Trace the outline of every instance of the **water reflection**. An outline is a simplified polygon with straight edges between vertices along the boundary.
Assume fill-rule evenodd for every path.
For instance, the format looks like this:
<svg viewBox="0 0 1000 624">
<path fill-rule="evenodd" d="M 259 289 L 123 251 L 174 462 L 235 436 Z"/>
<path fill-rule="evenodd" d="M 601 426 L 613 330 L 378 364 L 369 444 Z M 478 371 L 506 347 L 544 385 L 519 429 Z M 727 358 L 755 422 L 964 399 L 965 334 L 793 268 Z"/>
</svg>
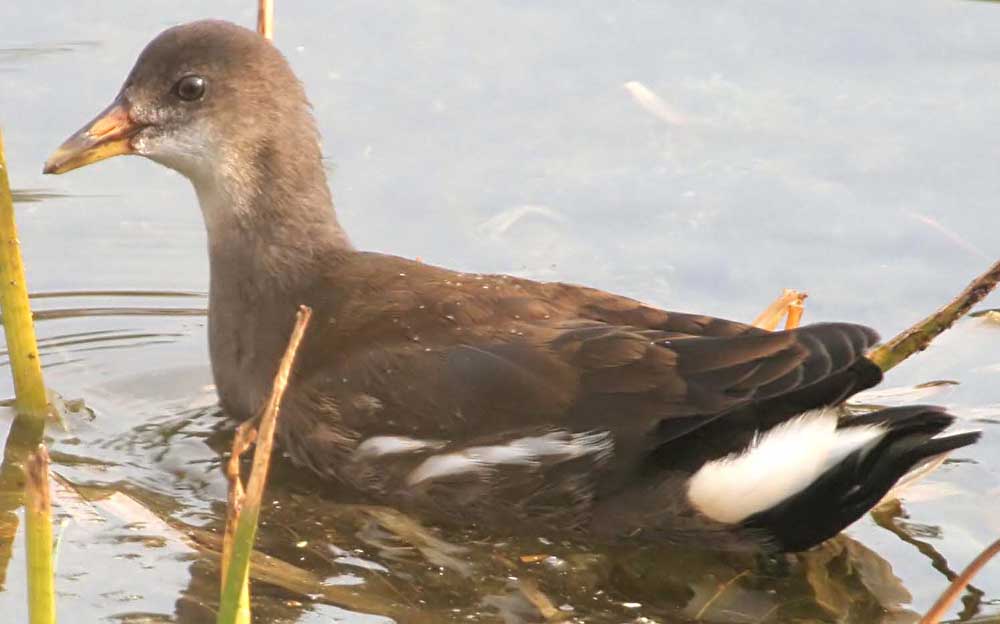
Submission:
<svg viewBox="0 0 1000 624">
<path fill-rule="evenodd" d="M 853 621 L 902 622 L 917 619 L 905 606 L 911 597 L 883 558 L 844 535 L 805 555 L 768 560 L 671 549 L 596 550 L 577 543 L 505 539 L 501 541 L 470 532 L 435 532 L 392 510 L 333 503 L 319 484 L 303 482 L 300 473 L 279 463 L 258 547 L 286 564 L 260 562 L 256 572 L 271 584 L 256 583 L 254 596 L 259 617 L 294 619 L 303 612 L 326 613 L 329 602 L 369 613 L 383 613 L 404 622 L 494 621 L 498 616 L 507 622 L 581 621 L 592 622 L 650 621 L 757 622 Z M 203 622 L 217 599 L 217 572 L 212 555 L 202 549 L 176 611 L 179 622 Z M 209 533 L 188 531 L 199 544 L 217 548 L 218 538 Z M 153 536 L 171 535 L 178 544 L 188 540 L 156 520 Z M 217 508 L 218 519 L 208 525 L 213 532 L 221 529 L 222 508 Z"/>
<path fill-rule="evenodd" d="M 723 555 L 672 548 L 595 548 L 573 541 L 496 538 L 470 531 L 439 531 L 390 509 L 351 504 L 340 494 L 280 460 L 275 465 L 257 547 L 276 559 L 256 565 L 255 608 L 264 621 L 294 620 L 301 615 L 342 613 L 328 604 L 387 615 L 402 622 L 543 621 L 618 622 L 626 621 L 781 622 L 832 621 L 901 622 L 916 620 L 906 606 L 911 597 L 884 558 L 855 540 L 844 535 L 807 554 L 763 560 L 744 555 Z M 108 467 L 59 459 L 57 472 L 89 486 L 69 486 L 89 498 L 107 521 L 84 539 L 126 557 L 138 543 L 147 550 L 136 558 L 162 579 L 188 579 L 173 612 L 179 622 L 202 622 L 210 615 L 218 593 L 215 556 L 225 510 L 218 496 L 197 528 L 179 521 L 177 502 L 130 484 L 94 485 L 93 480 Z M 228 441 L 227 427 L 210 411 L 199 411 L 133 429 L 118 448 L 134 456 L 143 448 L 152 461 L 169 466 L 171 454 L 192 458 L 190 450 L 177 445 L 178 438 L 197 438 L 221 454 Z M 193 480 L 212 480 L 221 488 L 217 457 L 205 457 L 203 466 L 192 466 Z M 155 604 L 156 596 L 144 591 L 133 596 L 136 601 Z M 130 573 L 129 582 L 141 588 L 147 572 Z M 135 612 L 117 616 L 132 622 Z M 192 557 L 198 560 L 182 571 Z"/>
<path fill-rule="evenodd" d="M 0 47 L 0 72 L 12 72 L 22 70 L 26 64 L 38 59 L 54 55 L 69 53 L 98 47 L 101 43 L 97 41 L 66 41 L 66 42 L 43 45 L 35 45 L 20 47 Z"/>
<path fill-rule="evenodd" d="M 13 203 L 36 203 L 51 199 L 66 197 L 64 194 L 40 189 L 15 189 L 12 189 Z"/>
</svg>

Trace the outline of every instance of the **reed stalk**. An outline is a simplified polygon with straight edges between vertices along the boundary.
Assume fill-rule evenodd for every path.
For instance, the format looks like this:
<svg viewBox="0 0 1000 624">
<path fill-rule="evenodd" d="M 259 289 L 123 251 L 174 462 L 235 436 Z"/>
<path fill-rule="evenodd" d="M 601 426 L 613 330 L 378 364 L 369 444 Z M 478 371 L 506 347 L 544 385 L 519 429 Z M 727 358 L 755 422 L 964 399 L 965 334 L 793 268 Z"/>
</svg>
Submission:
<svg viewBox="0 0 1000 624">
<path fill-rule="evenodd" d="M 49 458 L 45 445 L 40 445 L 29 456 L 26 463 L 25 513 L 29 611 L 29 620 L 31 624 L 52 624 L 56 622 L 52 540 L 51 503 L 49 487 Z"/>
<path fill-rule="evenodd" d="M 979 554 L 951 584 L 919 622 L 919 624 L 937 624 L 951 605 L 972 579 L 991 559 L 1000 553 L 1000 540 L 996 540 Z"/>
<path fill-rule="evenodd" d="M 227 530 L 234 525 L 228 561 L 223 563 L 223 580 L 217 624 L 241 624 L 249 621 L 249 595 L 247 584 L 250 557 L 253 550 L 263 492 L 267 477 L 277 420 L 281 403 L 298 349 L 311 316 L 311 308 L 300 306 L 290 340 L 275 377 L 271 395 L 260 418 L 252 467 L 244 497 L 232 495 L 229 513 L 237 517 L 227 519 Z M 238 434 L 234 444 L 234 452 L 240 452 L 236 445 L 245 445 L 248 438 Z M 231 486 L 231 491 L 241 489 L 237 473 L 235 481 Z M 245 606 L 241 609 L 241 597 Z M 247 618 L 241 622 L 240 617 Z"/>
<path fill-rule="evenodd" d="M 240 515 L 245 497 L 245 491 L 240 476 L 240 458 L 256 441 L 257 431 L 254 421 L 249 421 L 239 427 L 233 441 L 231 454 L 226 467 L 226 474 L 229 484 L 226 524 L 223 537 L 221 566 L 221 578 L 226 580 L 233 549 L 233 545 Z M 235 624 L 250 624 L 249 585 L 249 564 L 247 574 L 241 582 L 241 592 L 238 600 Z"/>
<path fill-rule="evenodd" d="M 0 133 L 0 309 L 14 386 L 17 417 L 9 433 L 4 453 L 4 462 L 0 470 L 0 482 L 7 496 L 20 480 L 24 480 L 25 525 L 27 548 L 29 615 L 31 624 L 51 624 L 55 623 L 54 576 L 52 551 L 51 504 L 48 489 L 48 455 L 41 443 L 43 439 L 48 402 L 43 380 L 16 226 L 11 188 L 4 154 L 2 133 Z"/>
<path fill-rule="evenodd" d="M 0 307 L 13 378 L 16 397 L 16 408 L 19 416 L 30 419 L 37 432 L 37 441 L 41 440 L 48 403 L 42 375 L 20 248 L 14 214 L 13 201 L 6 164 L 3 153 L 3 138 L 0 132 Z"/>
<path fill-rule="evenodd" d="M 267 39 L 273 41 L 273 0 L 259 0 L 258 5 L 258 12 L 257 29 L 259 33 Z"/>
<path fill-rule="evenodd" d="M 998 261 L 985 272 L 976 278 L 955 298 L 937 311 L 905 330 L 889 341 L 872 349 L 866 356 L 885 372 L 891 369 L 915 353 L 926 349 L 934 338 L 949 328 L 995 288 L 1000 280 L 1000 261 Z"/>
<path fill-rule="evenodd" d="M 807 294 L 793 289 L 784 289 L 781 295 L 776 299 L 759 315 L 750 323 L 754 326 L 769 331 L 775 331 L 781 319 L 787 316 L 786 329 L 792 329 L 796 327 L 801 318 L 804 304 Z"/>
</svg>

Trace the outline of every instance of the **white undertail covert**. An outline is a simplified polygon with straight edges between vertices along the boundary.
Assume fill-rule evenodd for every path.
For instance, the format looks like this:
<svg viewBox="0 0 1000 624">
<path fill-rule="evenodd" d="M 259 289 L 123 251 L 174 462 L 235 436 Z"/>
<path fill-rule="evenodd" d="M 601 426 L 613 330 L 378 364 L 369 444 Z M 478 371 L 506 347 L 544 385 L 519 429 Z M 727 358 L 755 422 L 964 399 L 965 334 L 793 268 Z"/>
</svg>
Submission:
<svg viewBox="0 0 1000 624">
<path fill-rule="evenodd" d="M 754 514 L 769 509 L 810 486 L 824 473 L 850 454 L 884 435 L 888 430 L 881 426 L 866 426 L 837 429 L 838 413 L 836 409 L 821 409 L 808 412 L 779 425 L 760 435 L 744 450 L 705 464 L 689 479 L 687 494 L 690 502 L 700 512 L 716 521 L 727 523 L 737 523 Z"/>
</svg>

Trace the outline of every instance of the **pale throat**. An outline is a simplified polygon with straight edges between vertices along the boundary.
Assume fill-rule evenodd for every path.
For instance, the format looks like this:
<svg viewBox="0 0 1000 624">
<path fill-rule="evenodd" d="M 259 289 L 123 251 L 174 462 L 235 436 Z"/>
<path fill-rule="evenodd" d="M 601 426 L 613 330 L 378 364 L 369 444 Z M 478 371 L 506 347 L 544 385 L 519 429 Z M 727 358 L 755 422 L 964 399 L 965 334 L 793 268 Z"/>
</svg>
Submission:
<svg viewBox="0 0 1000 624">
<path fill-rule="evenodd" d="M 254 200 L 259 193 L 255 179 L 241 179 L 216 166 L 211 166 L 197 171 L 187 176 L 191 181 L 197 196 L 207 232 L 210 251 L 215 248 L 237 237 L 241 239 L 245 237 L 244 230 L 253 229 L 251 210 Z"/>
<path fill-rule="evenodd" d="M 183 174 L 191 180 L 196 192 L 207 231 L 213 289 L 224 282 L 257 283 L 262 288 L 289 286 L 312 275 L 340 252 L 352 250 L 351 244 L 337 222 L 321 163 L 316 162 L 312 171 L 283 166 L 273 161 L 265 167 L 223 155 L 210 161 L 201 159 L 192 162 Z M 268 171 L 270 177 L 266 180 L 260 171 Z M 308 191 L 293 193 L 290 189 L 304 189 Z M 275 176 L 285 176 L 280 182 Z"/>
</svg>

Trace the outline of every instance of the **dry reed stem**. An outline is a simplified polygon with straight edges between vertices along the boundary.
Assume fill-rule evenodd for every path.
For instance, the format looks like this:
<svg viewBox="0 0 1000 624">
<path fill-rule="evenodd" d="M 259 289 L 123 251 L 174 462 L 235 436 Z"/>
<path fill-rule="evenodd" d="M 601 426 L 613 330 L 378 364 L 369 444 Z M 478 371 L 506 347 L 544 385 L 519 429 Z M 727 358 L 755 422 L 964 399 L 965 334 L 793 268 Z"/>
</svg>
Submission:
<svg viewBox="0 0 1000 624">
<path fill-rule="evenodd" d="M 944 615 L 946 611 L 979 571 L 985 566 L 987 562 L 1000 552 L 1000 538 L 989 546 L 973 560 L 951 584 L 919 622 L 919 624 L 937 624 Z"/>
<path fill-rule="evenodd" d="M 802 316 L 804 312 L 804 301 L 807 296 L 805 293 L 799 293 L 799 297 L 787 306 L 787 315 L 785 325 L 785 330 L 789 330 L 794 329 L 800 326 Z"/>
<path fill-rule="evenodd" d="M 521 577 L 517 581 L 518 589 L 521 593 L 538 611 L 547 622 L 558 622 L 568 618 L 569 614 L 560 610 L 555 604 L 537 585 L 533 580 Z"/>
<path fill-rule="evenodd" d="M 803 292 L 790 289 L 784 289 L 781 295 L 777 298 L 759 315 L 752 322 L 753 326 L 770 331 L 774 331 L 782 318 L 788 315 L 790 320 L 792 315 L 791 306 L 798 305 L 800 309 L 796 320 L 801 319 L 801 310 L 807 294 Z"/>
<path fill-rule="evenodd" d="M 258 7 L 257 29 L 260 34 L 270 41 L 273 41 L 273 0 L 259 0 Z"/>
<path fill-rule="evenodd" d="M 306 306 L 300 306 L 288 346 L 282 358 L 275 376 L 271 394 L 260 420 L 251 472 L 236 521 L 228 564 L 222 564 L 227 573 L 223 576 L 222 593 L 218 618 L 219 624 L 237 622 L 241 611 L 240 597 L 246 591 L 250 558 L 253 548 L 261 502 L 272 451 L 277 418 L 280 411 L 280 407 L 300 344 L 311 317 L 311 309 Z M 247 437 L 241 435 L 239 442 L 245 442 Z"/>
</svg>

